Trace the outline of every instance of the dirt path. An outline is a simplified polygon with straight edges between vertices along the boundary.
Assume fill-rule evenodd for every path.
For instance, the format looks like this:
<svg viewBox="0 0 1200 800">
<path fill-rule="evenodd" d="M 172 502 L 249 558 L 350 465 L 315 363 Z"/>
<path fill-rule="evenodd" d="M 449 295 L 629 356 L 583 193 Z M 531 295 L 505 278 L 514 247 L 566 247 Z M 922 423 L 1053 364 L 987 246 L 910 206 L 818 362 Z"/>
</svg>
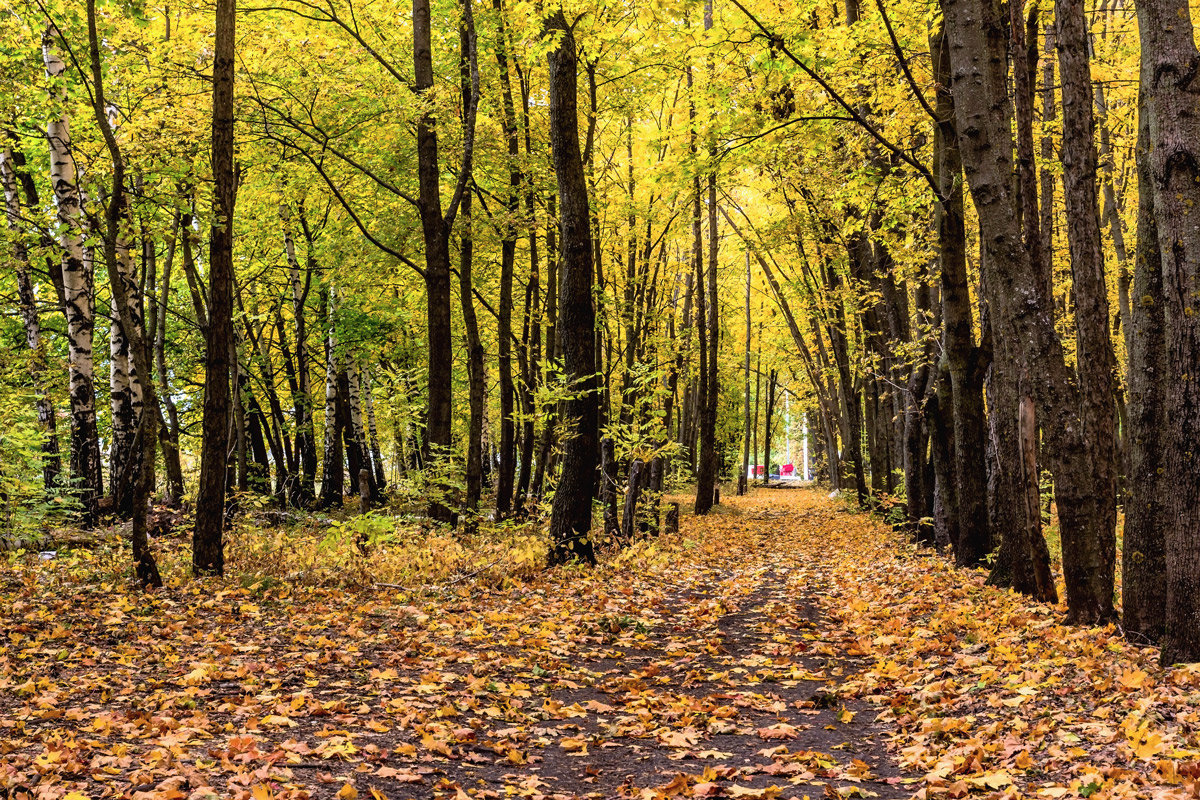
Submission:
<svg viewBox="0 0 1200 800">
<path fill-rule="evenodd" d="M 497 589 L 469 587 L 421 601 L 324 593 L 300 602 L 249 602 L 234 589 L 215 598 L 168 590 L 116 618 L 100 596 L 56 608 L 56 624 L 104 649 L 88 658 L 63 657 L 51 647 L 28 647 L 18 655 L 12 636 L 30 641 L 57 631 L 34 626 L 29 605 L 16 605 L 7 649 L 0 658 L 0 757 L 0 797 L 131 797 L 139 800 L 336 797 L 437 798 L 698 798 L 909 797 L 870 707 L 841 693 L 841 683 L 860 666 L 825 620 L 820 565 L 790 543 L 798 527 L 836 525 L 838 513 L 828 502 L 780 503 L 778 491 L 728 502 L 706 520 L 685 517 L 679 540 L 635 549 L 598 570 L 560 570 L 533 584 Z"/>
</svg>

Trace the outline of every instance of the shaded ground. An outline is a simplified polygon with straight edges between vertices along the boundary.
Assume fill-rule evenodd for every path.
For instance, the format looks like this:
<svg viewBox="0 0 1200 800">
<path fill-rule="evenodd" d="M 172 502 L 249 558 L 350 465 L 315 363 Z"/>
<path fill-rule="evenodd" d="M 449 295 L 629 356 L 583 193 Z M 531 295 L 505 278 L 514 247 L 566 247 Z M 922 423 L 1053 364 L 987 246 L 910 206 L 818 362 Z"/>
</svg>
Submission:
<svg viewBox="0 0 1200 800">
<path fill-rule="evenodd" d="M 822 571 L 789 543 L 799 527 L 829 524 L 837 513 L 804 490 L 811 499 L 780 505 L 778 491 L 729 502 L 706 520 L 687 517 L 679 540 L 636 548 L 594 571 L 560 570 L 534 582 L 500 590 L 460 585 L 434 596 L 406 597 L 386 588 L 364 597 L 339 592 L 190 583 L 148 596 L 31 573 L 8 577 L 0 675 L 0 797 L 88 798 L 481 797 L 908 797 L 872 709 L 840 692 L 864 651 L 827 624 Z"/>
</svg>

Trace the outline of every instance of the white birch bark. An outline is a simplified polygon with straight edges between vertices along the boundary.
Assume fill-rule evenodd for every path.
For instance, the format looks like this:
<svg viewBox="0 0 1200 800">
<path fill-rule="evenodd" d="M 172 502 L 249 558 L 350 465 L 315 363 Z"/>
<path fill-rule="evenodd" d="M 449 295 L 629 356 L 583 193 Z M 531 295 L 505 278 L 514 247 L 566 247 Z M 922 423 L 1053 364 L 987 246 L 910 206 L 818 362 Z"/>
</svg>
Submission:
<svg viewBox="0 0 1200 800">
<path fill-rule="evenodd" d="M 94 316 L 94 292 L 92 262 L 85 252 L 81 218 L 82 210 L 76 165 L 72 155 L 69 116 L 62 111 L 47 124 L 47 136 L 50 158 L 50 175 L 56 209 L 56 221 L 59 243 L 63 253 L 61 262 L 69 349 L 69 386 L 72 421 L 71 475 L 85 508 L 90 510 L 102 492 L 101 467 L 96 425 L 93 348 Z M 65 70 L 65 64 L 56 51 L 52 29 L 48 28 L 43 36 L 43 58 L 47 76 L 50 80 L 52 105 L 65 101 L 65 93 L 57 86 Z"/>
</svg>

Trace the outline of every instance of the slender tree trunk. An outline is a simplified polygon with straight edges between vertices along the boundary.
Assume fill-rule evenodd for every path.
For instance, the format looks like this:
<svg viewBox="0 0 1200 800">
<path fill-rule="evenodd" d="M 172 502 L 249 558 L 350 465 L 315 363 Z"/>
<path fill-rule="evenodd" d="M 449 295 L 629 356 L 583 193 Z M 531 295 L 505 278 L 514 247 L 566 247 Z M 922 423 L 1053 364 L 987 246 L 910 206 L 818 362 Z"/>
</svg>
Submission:
<svg viewBox="0 0 1200 800">
<path fill-rule="evenodd" d="M 480 498 L 482 493 L 482 440 L 485 410 L 484 349 L 481 341 L 472 292 L 473 270 L 473 240 L 471 206 L 471 195 L 464 195 L 460 211 L 460 244 L 459 255 L 460 297 L 467 347 L 469 414 L 466 457 L 465 492 L 462 506 L 464 526 L 469 533 L 477 529 Z M 469 81 L 469 75 L 464 77 L 464 82 Z"/>
<path fill-rule="evenodd" d="M 745 328 L 744 377 L 744 412 L 743 455 L 737 490 L 738 495 L 746 495 L 748 490 L 748 473 L 750 462 L 751 424 L 751 415 L 750 406 L 751 402 L 750 365 L 752 328 L 751 313 L 751 282 L 750 256 L 748 248 L 746 254 Z"/>
<path fill-rule="evenodd" d="M 96 18 L 95 0 L 88 0 L 86 7 L 94 115 L 110 158 L 111 186 L 105 212 L 104 259 L 112 293 L 112 304 L 117 314 L 122 335 L 128 343 L 134 374 L 139 381 L 138 392 L 147 402 L 141 407 L 130 474 L 134 485 L 131 533 L 131 546 L 138 582 L 146 589 L 159 587 L 163 584 L 149 544 L 146 517 L 154 480 L 154 464 L 158 410 L 149 362 L 150 352 L 140 314 L 141 308 L 133 292 L 138 288 L 131 275 L 133 267 L 129 253 L 126 235 L 133 225 L 125 185 L 125 162 L 108 118 Z"/>
<path fill-rule="evenodd" d="M 513 278 L 522 174 L 519 165 L 519 140 L 504 30 L 500 29 L 500 38 L 496 45 L 496 56 L 502 91 L 502 127 L 507 147 L 509 186 L 504 196 L 507 215 L 502 230 L 497 332 L 500 408 L 500 436 L 496 507 L 497 516 L 504 517 L 512 512 L 517 456 L 515 406 L 516 396 L 512 363 L 512 343 Z M 501 0 L 492 0 L 499 17 L 503 15 Z"/>
<path fill-rule="evenodd" d="M 323 470 L 320 505 L 324 507 L 341 506 L 344 492 L 344 462 L 342 446 L 342 416 L 340 412 L 337 378 L 340 371 L 340 359 L 337 351 L 336 328 L 336 291 L 331 287 L 326 292 L 323 304 L 325 337 L 325 401 L 323 451 Z"/>
<path fill-rule="evenodd" d="M 94 518 L 96 502 L 103 493 L 93 377 L 94 288 L 93 265 L 84 250 L 81 200 L 74 157 L 72 151 L 69 119 L 64 108 L 46 125 L 50 159 L 50 178 L 53 191 L 62 257 L 61 268 L 67 327 L 71 429 L 70 478 L 89 521 Z M 46 73 L 51 85 L 51 100 L 54 105 L 65 104 L 65 89 L 62 85 L 66 65 L 58 54 L 52 29 L 48 28 L 43 37 L 43 54 Z"/>
<path fill-rule="evenodd" d="M 618 519 L 616 492 L 619 465 L 616 459 L 613 439 L 607 436 L 601 439 L 600 501 L 603 514 L 603 528 L 605 536 L 623 544 L 628 544 L 630 540 L 622 537 L 622 529 Z"/>
<path fill-rule="evenodd" d="M 166 323 L 169 306 L 172 271 L 177 246 L 181 237 L 188 235 L 177 223 L 171 237 L 164 262 L 154 332 L 154 353 L 158 383 L 158 393 L 162 404 L 167 410 L 166 420 L 160 419 L 160 440 L 167 480 L 167 499 L 176 504 L 183 498 L 184 484 L 179 442 L 179 414 L 172 396 L 166 358 Z"/>
<path fill-rule="evenodd" d="M 224 572 L 223 540 L 230 395 L 233 266 L 232 251 L 235 180 L 233 159 L 234 114 L 235 0 L 216 0 L 215 60 L 213 71 L 212 166 L 215 185 L 212 229 L 210 235 L 208 324 L 206 340 L 206 365 L 201 454 L 201 472 L 197 503 L 197 516 L 193 542 L 193 569 L 198 574 Z"/>
<path fill-rule="evenodd" d="M 54 407 L 49 393 L 46 348 L 42 340 L 37 301 L 31 276 L 28 250 L 20 231 L 22 211 L 18 188 L 16 152 L 10 145 L 0 149 L 0 181 L 3 187 L 7 225 L 12 239 L 12 262 L 15 266 L 20 314 L 24 328 L 26 344 L 30 352 L 29 370 L 36 397 L 35 403 L 42 440 L 42 469 L 44 490 L 49 493 L 58 488 L 61 462 Z"/>
<path fill-rule="evenodd" d="M 290 212 L 286 205 L 280 205 L 280 213 L 283 224 L 285 251 L 288 261 L 294 331 L 295 365 L 297 389 L 293 397 L 295 436 L 300 472 L 297 495 L 301 502 L 309 502 L 314 498 L 317 461 L 307 337 L 306 304 L 313 271 L 312 242 L 308 241 L 309 252 L 302 281 L 299 261 L 295 253 L 295 244 L 291 233 Z M 285 331 L 280 330 L 281 341 Z"/>
<path fill-rule="evenodd" d="M 707 354 L 701 357 L 700 426 L 699 437 L 700 443 L 695 510 L 697 514 L 707 513 L 714 503 L 719 469 L 716 447 L 716 421 L 718 402 L 719 309 L 717 296 L 718 216 L 715 171 L 707 174 L 708 269 L 706 277 L 697 247 L 696 264 L 701 281 L 699 296 L 705 298 L 705 302 L 699 307 L 706 317 L 703 325 L 698 325 L 700 347 L 707 347 Z M 709 32 L 713 25 L 713 0 L 705 0 L 704 15 L 704 29 Z M 693 186 L 696 192 L 694 227 L 697 240 L 699 236 L 699 177 Z M 718 162 L 714 145 L 708 153 L 714 170 Z M 715 72 L 710 56 L 708 71 L 710 85 Z"/>
<path fill-rule="evenodd" d="M 559 34 L 558 46 L 548 54 L 549 80 L 550 133 L 561 213 L 562 253 L 560 285 L 561 297 L 558 323 L 564 374 L 573 392 L 566 404 L 567 439 L 564 445 L 562 473 L 554 496 L 550 526 L 552 544 L 551 562 L 557 564 L 572 560 L 595 561 L 594 549 L 588 535 L 591 528 L 591 514 L 599 455 L 599 389 L 596 378 L 595 311 L 592 296 L 593 272 L 589 201 L 578 136 L 577 104 L 577 59 L 574 32 L 560 8 L 545 20 L 545 30 Z"/>
<path fill-rule="evenodd" d="M 363 383 L 362 389 L 369 439 L 369 443 L 376 484 L 381 497 L 387 486 L 387 481 L 374 407 L 373 390 L 370 373 L 365 371 L 362 375 Z"/>
</svg>

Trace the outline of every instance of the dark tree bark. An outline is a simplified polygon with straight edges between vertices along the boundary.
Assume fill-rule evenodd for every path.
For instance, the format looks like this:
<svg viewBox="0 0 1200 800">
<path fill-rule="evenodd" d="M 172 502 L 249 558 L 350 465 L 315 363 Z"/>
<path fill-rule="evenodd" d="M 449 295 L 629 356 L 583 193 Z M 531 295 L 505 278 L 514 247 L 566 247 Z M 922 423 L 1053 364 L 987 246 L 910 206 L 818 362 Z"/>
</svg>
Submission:
<svg viewBox="0 0 1200 800">
<path fill-rule="evenodd" d="M 466 458 L 465 491 L 462 507 L 466 532 L 473 532 L 477 529 L 479 506 L 483 483 L 482 447 L 485 407 L 484 349 L 481 340 L 472 292 L 474 244 L 471 211 L 472 195 L 468 192 L 463 195 L 460 207 L 460 238 L 459 259 L 460 299 L 468 354 L 469 414 Z M 475 33 L 473 27 L 465 24 L 460 28 L 460 90 L 464 108 L 469 108 L 478 86 L 475 47 Z M 511 306 L 511 262 L 509 268 L 509 302 Z M 503 293 L 501 303 L 501 315 L 505 314 Z M 502 343 L 505 335 L 502 324 L 500 334 Z M 503 486 L 503 460 L 501 466 L 501 486 Z"/>
<path fill-rule="evenodd" d="M 323 467 L 319 507 L 342 506 L 344 486 L 344 460 L 342 446 L 342 427 L 343 415 L 339 398 L 337 377 L 340 370 L 339 365 L 340 361 L 336 336 L 336 291 L 330 287 L 322 292 L 319 319 L 325 332 L 324 341 L 325 369 L 324 398 Z"/>
<path fill-rule="evenodd" d="M 592 295 L 593 278 L 591 224 L 586 178 L 579 146 L 577 110 L 577 55 L 573 28 L 560 8 L 545 20 L 545 30 L 559 35 L 557 47 L 548 54 L 549 81 L 550 133 L 559 202 L 562 245 L 560 272 L 560 314 L 557 322 L 564 374 L 572 390 L 566 405 L 562 471 L 554 497 L 550 521 L 551 563 L 558 564 L 573 560 L 595 563 L 594 549 L 589 537 L 599 452 L 599 390 L 596 365 L 595 310 Z"/>
<path fill-rule="evenodd" d="M 451 456 L 453 348 L 451 318 L 450 234 L 471 173 L 478 90 L 464 110 L 466 132 L 456 188 L 444 216 L 441 202 L 439 148 L 436 120 L 431 110 L 419 117 L 416 128 L 417 151 L 418 201 L 425 251 L 424 277 L 427 296 L 426 322 L 428 344 L 426 446 L 426 464 L 442 464 Z M 414 87 L 417 95 L 424 95 L 434 88 L 430 0 L 412 0 Z M 448 488 L 444 486 L 430 495 L 429 514 L 434 520 L 446 523 L 454 522 L 454 513 L 446 496 Z M 471 17 L 471 2 L 463 2 L 464 16 Z"/>
<path fill-rule="evenodd" d="M 934 71 L 940 87 L 936 97 L 937 128 L 935 134 L 934 175 L 944 199 L 935 207 L 935 221 L 938 230 L 943 329 L 943 360 L 950 386 L 941 386 L 941 406 L 953 424 L 948 432 L 953 443 L 953 492 L 943 491 L 944 509 L 953 513 L 948 529 L 958 566 L 974 566 L 982 562 L 992 545 L 988 522 L 985 461 L 987 439 L 983 395 L 984 358 L 975 344 L 966 255 L 962 166 L 955 113 L 949 42 L 943 29 L 933 39 Z"/>
<path fill-rule="evenodd" d="M 1128 496 L 1125 506 L 1122 569 L 1122 625 L 1128 638 L 1140 644 L 1156 644 L 1164 633 L 1167 596 L 1165 549 L 1167 502 L 1173 491 L 1166 481 L 1163 458 L 1168 426 L 1165 405 L 1165 382 L 1169 377 L 1164 330 L 1163 264 L 1155 217 L 1153 176 L 1151 172 L 1149 115 L 1143 105 L 1150 76 L 1143 76 L 1144 84 L 1139 96 L 1139 119 L 1136 155 L 1139 202 L 1133 295 L 1138 301 L 1132 304 L 1127 332 L 1128 350 Z"/>
<path fill-rule="evenodd" d="M 497 324 L 498 372 L 500 411 L 500 433 L 496 504 L 497 516 L 504 517 L 512 513 L 517 454 L 515 409 L 516 391 L 513 376 L 512 351 L 513 277 L 522 176 L 519 164 L 519 140 L 504 33 L 503 28 L 495 49 L 502 90 L 502 127 L 507 147 L 509 185 L 504 196 L 507 215 L 502 227 L 500 277 Z M 501 0 L 493 0 L 493 5 L 502 19 Z"/>
<path fill-rule="evenodd" d="M 1021 353 L 1018 367 L 1046 421 L 1047 450 L 1055 477 L 1068 591 L 1069 619 L 1080 624 L 1103 621 L 1113 617 L 1113 535 L 1104 495 L 1109 467 L 1092 465 L 1093 457 L 1103 452 L 1103 430 L 1092 431 L 1093 424 L 1103 429 L 1102 403 L 1112 404 L 1111 392 L 1100 398 L 1094 389 L 1101 381 L 1095 376 L 1086 377 L 1086 399 L 1070 376 L 1049 310 L 1039 302 L 1038 279 L 1023 242 L 1014 183 L 1012 113 L 1008 97 L 1006 59 L 1007 17 L 997 0 L 946 0 L 944 7 L 955 81 L 953 89 L 959 130 L 971 132 L 960 139 L 964 168 L 980 219 L 988 302 L 1010 351 Z M 1107 312 L 1099 321 L 1090 314 L 1102 304 L 1103 274 L 1088 274 L 1082 269 L 1076 273 L 1076 291 L 1089 293 L 1076 320 L 1081 339 L 1102 350 L 1107 341 Z M 1100 365 L 1107 363 L 1102 352 L 1092 351 Z"/>
<path fill-rule="evenodd" d="M 744 413 L 743 448 L 742 462 L 737 485 L 737 495 L 745 495 L 748 491 L 748 474 L 750 462 L 751 428 L 751 394 L 750 371 L 752 327 L 751 312 L 751 281 L 750 256 L 748 248 L 746 254 L 745 328 L 744 377 Z"/>
<path fill-rule="evenodd" d="M 763 441 L 764 463 L 764 473 L 763 486 L 769 485 L 771 474 L 771 456 L 772 434 L 774 426 L 774 409 L 777 398 L 777 384 L 778 373 L 776 369 L 770 369 L 768 375 L 764 414 L 764 436 Z"/>
<path fill-rule="evenodd" d="M 1056 479 L 1058 491 L 1068 493 L 1070 502 L 1060 504 L 1063 536 L 1063 568 L 1072 615 L 1082 619 L 1111 617 L 1114 578 L 1117 478 L 1116 460 L 1115 363 L 1109 325 L 1110 316 L 1098 211 L 1097 160 L 1094 127 L 1094 95 L 1090 69 L 1090 40 L 1084 0 L 1056 0 L 1057 43 L 1063 108 L 1063 130 L 1061 154 L 1068 240 L 1075 300 L 1076 350 L 1081 451 L 1078 462 L 1070 468 L 1081 472 L 1078 489 L 1071 480 Z"/>
<path fill-rule="evenodd" d="M 622 541 L 621 536 L 622 531 L 618 518 L 616 491 L 619 465 L 616 459 L 614 442 L 612 438 L 607 436 L 601 439 L 600 501 L 603 514 L 603 529 L 606 537 L 610 537 L 616 541 L 628 544 L 628 538 Z"/>
<path fill-rule="evenodd" d="M 235 196 L 234 153 L 234 62 L 236 0 L 215 0 L 216 31 L 213 76 L 212 164 L 215 187 L 209 258 L 209 295 L 207 307 L 206 363 L 201 452 L 201 473 L 197 501 L 197 515 L 193 541 L 193 570 L 198 574 L 224 574 L 223 541 L 230 393 L 233 284 L 232 229 Z"/>
<path fill-rule="evenodd" d="M 296 388 L 293 394 L 295 421 L 295 446 L 300 473 L 295 496 L 301 503 L 314 500 L 317 463 L 310 365 L 308 355 L 306 305 L 315 265 L 312 235 L 305 218 L 303 205 L 300 209 L 300 220 L 307 246 L 307 252 L 302 281 L 301 270 L 289 224 L 290 212 L 285 205 L 281 205 L 286 256 L 288 260 L 295 343 L 295 360 Z M 279 333 L 282 344 L 285 333 L 281 326 Z"/>
<path fill-rule="evenodd" d="M 706 278 L 700 288 L 700 296 L 707 299 L 701 307 L 706 314 L 704 325 L 698 326 L 701 348 L 707 346 L 707 354 L 701 358 L 701 380 L 701 411 L 699 437 L 700 443 L 695 510 L 697 514 L 707 513 L 716 501 L 715 496 L 719 475 L 718 456 L 716 450 L 716 423 L 719 395 L 718 374 L 719 328 L 719 307 L 717 293 L 718 239 L 718 217 L 716 183 L 716 173 L 710 171 L 707 176 L 708 268 Z M 713 25 L 713 0 L 706 0 L 704 10 L 704 30 L 710 30 Z M 716 169 L 715 144 L 709 151 L 711 169 Z M 700 274 L 704 276 L 703 261 L 697 253 L 696 263 Z M 697 177 L 695 212 L 699 211 L 699 185 Z M 715 71 L 710 59 L 709 68 L 710 81 Z M 694 222 L 697 239 L 699 219 Z"/>
<path fill-rule="evenodd" d="M 1146 134 L 1143 141 L 1141 165 L 1146 169 L 1161 261 L 1161 295 L 1155 298 L 1153 247 L 1139 243 L 1138 273 L 1149 294 L 1149 302 L 1161 306 L 1161 341 L 1146 340 L 1134 369 L 1143 370 L 1161 393 L 1163 425 L 1157 430 L 1162 473 L 1158 503 L 1145 509 L 1148 517 L 1138 521 L 1137 533 L 1146 546 L 1160 530 L 1165 537 L 1166 593 L 1161 657 L 1164 664 L 1200 661 L 1200 473 L 1196 471 L 1193 451 L 1200 438 L 1200 369 L 1200 316 L 1195 313 L 1194 291 L 1200 278 L 1200 236 L 1194 218 L 1200 199 L 1200 117 L 1196 112 L 1198 89 L 1194 79 L 1200 56 L 1194 41 L 1190 7 L 1181 0 L 1146 0 L 1137 5 L 1142 57 L 1142 105 Z M 1141 418 L 1132 417 L 1136 437 L 1148 435 Z M 1138 303 L 1147 323 L 1153 318 L 1144 298 Z M 1149 327 L 1138 323 L 1138 333 L 1154 334 Z M 1155 610 L 1149 606 L 1147 619 L 1153 620 Z"/>
<path fill-rule="evenodd" d="M 632 541 L 635 529 L 637 525 L 638 507 L 642 493 L 647 481 L 646 463 L 642 459 L 638 458 L 631 463 L 629 472 L 627 488 L 625 493 L 620 533 L 620 540 L 627 544 Z"/>
<path fill-rule="evenodd" d="M 535 469 L 535 450 L 537 442 L 535 427 L 537 412 L 535 396 L 542 379 L 541 364 L 543 349 L 540 298 L 539 230 L 536 193 L 532 181 L 526 178 L 525 204 L 529 254 L 529 271 L 524 310 L 524 359 L 526 366 L 521 389 L 521 404 L 525 417 L 522 427 L 519 469 L 514 504 L 518 513 L 524 514 Z M 524 144 L 526 157 L 532 158 L 533 150 L 529 109 L 529 88 L 519 63 L 515 62 L 521 91 Z M 502 12 L 499 17 L 500 46 L 507 54 L 508 40 Z M 546 355 L 552 356 L 552 345 L 548 337 L 546 341 Z M 548 297 L 554 288 L 547 286 Z M 554 313 L 547 307 L 547 315 Z"/>
</svg>

